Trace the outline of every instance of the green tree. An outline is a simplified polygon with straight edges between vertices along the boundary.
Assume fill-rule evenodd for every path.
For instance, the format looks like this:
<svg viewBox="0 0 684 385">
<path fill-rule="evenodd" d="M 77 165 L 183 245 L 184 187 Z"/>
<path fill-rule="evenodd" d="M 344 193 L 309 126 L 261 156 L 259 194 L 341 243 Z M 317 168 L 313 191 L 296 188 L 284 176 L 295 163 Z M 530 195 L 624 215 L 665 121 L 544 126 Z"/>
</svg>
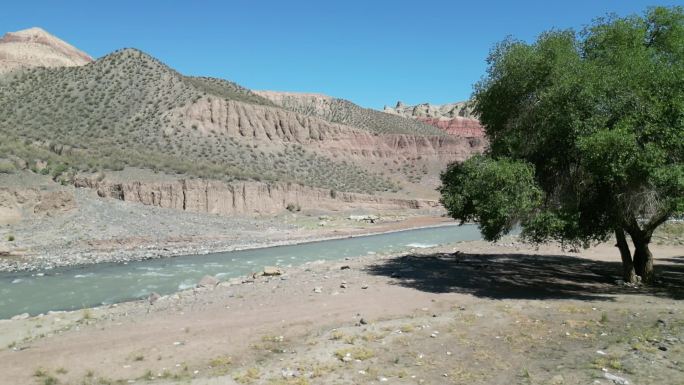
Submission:
<svg viewBox="0 0 684 385">
<path fill-rule="evenodd" d="M 475 87 L 473 102 L 490 142 L 490 148 L 484 156 L 472 158 L 461 164 L 452 164 L 442 175 L 441 198 L 450 215 L 457 219 L 478 221 L 485 237 L 492 241 L 509 232 L 515 224 L 521 224 L 523 237 L 530 242 L 560 241 L 573 247 L 589 247 L 592 243 L 605 241 L 614 234 L 622 258 L 625 280 L 650 282 L 654 279 L 653 260 L 649 245 L 654 230 L 671 216 L 684 214 L 684 14 L 682 7 L 650 8 L 641 16 L 600 18 L 579 33 L 569 30 L 544 32 L 532 45 L 510 38 L 495 46 L 488 59 L 488 73 Z M 630 250 L 627 234 L 633 243 L 634 255 Z"/>
</svg>

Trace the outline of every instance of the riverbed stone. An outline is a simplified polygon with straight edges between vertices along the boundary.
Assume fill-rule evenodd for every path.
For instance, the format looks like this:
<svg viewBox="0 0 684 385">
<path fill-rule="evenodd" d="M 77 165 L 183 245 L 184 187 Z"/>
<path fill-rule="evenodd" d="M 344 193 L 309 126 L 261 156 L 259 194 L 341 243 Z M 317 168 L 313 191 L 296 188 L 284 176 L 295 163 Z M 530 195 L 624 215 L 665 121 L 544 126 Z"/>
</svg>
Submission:
<svg viewBox="0 0 684 385">
<path fill-rule="evenodd" d="M 161 295 L 155 292 L 149 293 L 148 300 L 151 305 L 153 304 L 161 298 Z"/>
<path fill-rule="evenodd" d="M 263 275 L 266 276 L 278 276 L 283 274 L 283 272 L 280 268 L 273 266 L 266 266 L 263 271 Z"/>
<path fill-rule="evenodd" d="M 11 318 L 11 320 L 24 320 L 29 318 L 30 317 L 29 313 L 21 313 L 23 314 L 16 315 Z"/>
<path fill-rule="evenodd" d="M 213 288 L 218 285 L 220 281 L 215 277 L 209 275 L 205 275 L 199 282 L 197 286 L 199 287 L 206 288 Z"/>
</svg>

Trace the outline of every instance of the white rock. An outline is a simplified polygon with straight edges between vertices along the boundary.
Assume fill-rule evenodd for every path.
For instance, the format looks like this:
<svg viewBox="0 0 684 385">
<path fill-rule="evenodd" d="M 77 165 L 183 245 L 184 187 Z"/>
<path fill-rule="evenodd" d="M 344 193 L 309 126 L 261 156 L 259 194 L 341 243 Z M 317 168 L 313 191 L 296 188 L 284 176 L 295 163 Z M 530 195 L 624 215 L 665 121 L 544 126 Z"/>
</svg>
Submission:
<svg viewBox="0 0 684 385">
<path fill-rule="evenodd" d="M 630 384 L 628 380 L 624 378 L 612 374 L 607 372 L 604 372 L 604 378 L 605 378 L 611 381 L 616 384 L 621 385 L 628 385 Z"/>
</svg>

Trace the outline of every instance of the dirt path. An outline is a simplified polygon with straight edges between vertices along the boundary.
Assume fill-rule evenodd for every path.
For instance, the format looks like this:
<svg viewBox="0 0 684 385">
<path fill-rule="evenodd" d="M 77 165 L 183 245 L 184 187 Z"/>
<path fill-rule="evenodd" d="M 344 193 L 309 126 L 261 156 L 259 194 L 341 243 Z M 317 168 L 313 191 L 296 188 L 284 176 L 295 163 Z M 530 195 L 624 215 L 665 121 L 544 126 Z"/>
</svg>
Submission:
<svg viewBox="0 0 684 385">
<path fill-rule="evenodd" d="M 262 277 L 239 284 L 222 283 L 214 289 L 198 289 L 164 297 L 153 304 L 140 302 L 77 312 L 52 314 L 31 319 L 0 322 L 0 341 L 9 346 L 0 351 L 0 384 L 56 384 L 163 383 L 224 384 L 234 383 L 293 384 L 399 383 L 416 384 L 608 383 L 605 372 L 641 384 L 684 383 L 684 308 L 680 302 L 684 285 L 684 250 L 679 246 L 654 247 L 664 283 L 657 289 L 635 289 L 615 285 L 614 277 L 619 270 L 615 248 L 605 244 L 576 256 L 549 246 L 536 250 L 509 240 L 494 246 L 481 242 L 468 242 L 395 256 L 377 257 L 365 256 L 335 263 L 310 263 L 278 277 Z"/>
</svg>

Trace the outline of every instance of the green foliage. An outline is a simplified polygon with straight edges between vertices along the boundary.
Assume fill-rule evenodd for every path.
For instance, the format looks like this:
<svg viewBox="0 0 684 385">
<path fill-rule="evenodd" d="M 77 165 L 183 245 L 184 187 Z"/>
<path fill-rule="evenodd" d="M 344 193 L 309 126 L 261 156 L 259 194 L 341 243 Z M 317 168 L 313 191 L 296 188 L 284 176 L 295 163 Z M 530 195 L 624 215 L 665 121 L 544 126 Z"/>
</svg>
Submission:
<svg viewBox="0 0 684 385">
<path fill-rule="evenodd" d="M 518 223 L 527 221 L 535 208 L 540 204 L 542 193 L 536 185 L 534 179 L 534 169 L 528 164 L 522 162 L 505 159 L 494 160 L 483 156 L 475 156 L 462 163 L 452 163 L 441 176 L 442 184 L 440 191 L 442 195 L 442 202 L 447 209 L 450 215 L 463 221 L 477 221 L 481 227 L 484 237 L 489 240 L 496 240 L 509 231 Z"/>
<path fill-rule="evenodd" d="M 498 162 L 504 159 L 528 165 L 534 172 L 534 182 L 521 180 L 521 191 L 531 191 L 535 186 L 543 192 L 543 198 L 529 216 L 521 219 L 526 237 L 536 242 L 552 239 L 584 245 L 604 239 L 618 227 L 647 243 L 654 229 L 669 217 L 681 214 L 684 210 L 684 13 L 681 7 L 664 8 L 651 8 L 642 16 L 600 18 L 579 34 L 571 30 L 545 32 L 532 44 L 509 39 L 496 46 L 490 54 L 487 76 L 476 87 L 474 98 L 475 111 L 484 125 L 491 145 L 488 157 Z M 501 185 L 475 182 L 483 191 L 470 187 L 457 188 L 455 192 L 446 185 L 442 190 L 445 202 L 456 202 L 451 213 L 458 218 L 481 220 L 488 234 L 497 236 L 511 229 L 508 220 L 520 215 L 519 206 L 499 198 Z M 452 167 L 448 180 L 469 184 L 468 179 L 481 177 L 478 171 L 469 166 Z M 492 168 L 487 161 L 477 160 L 483 166 Z M 496 207 L 486 209 L 483 200 Z M 494 174 L 505 172 L 495 168 Z"/>
</svg>

